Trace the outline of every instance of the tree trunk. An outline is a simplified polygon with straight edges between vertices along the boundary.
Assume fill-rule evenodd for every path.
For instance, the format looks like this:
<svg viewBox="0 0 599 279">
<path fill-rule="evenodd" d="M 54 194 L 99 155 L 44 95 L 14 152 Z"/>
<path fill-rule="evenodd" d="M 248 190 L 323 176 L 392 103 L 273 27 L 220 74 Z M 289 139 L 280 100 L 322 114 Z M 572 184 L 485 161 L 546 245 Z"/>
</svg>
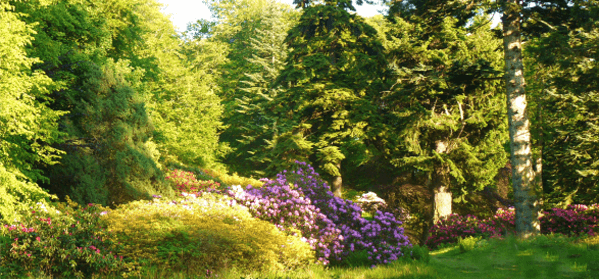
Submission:
<svg viewBox="0 0 599 279">
<path fill-rule="evenodd" d="M 421 237 L 421 244 L 424 245 L 429 235 L 429 229 L 442 217 L 449 216 L 452 212 L 452 194 L 448 192 L 449 180 L 449 174 L 447 169 L 442 165 L 437 165 L 432 173 L 427 180 L 426 185 L 430 194 L 429 205 L 424 210 L 423 233 Z M 448 147 L 449 149 L 448 143 L 444 141 L 436 141 L 436 152 L 440 154 L 449 152 Z"/>
<path fill-rule="evenodd" d="M 520 30 L 521 18 L 521 5 L 520 0 L 505 0 L 502 20 L 503 26 L 506 89 L 510 140 L 510 146 L 512 170 L 512 183 L 514 191 L 514 200 L 516 212 L 516 231 L 519 237 L 527 238 L 540 232 L 534 180 L 535 173 L 532 168 L 532 158 L 529 126 L 530 126 L 526 110 L 527 106 L 525 88 L 525 82 L 523 74 L 522 49 Z"/>
<path fill-rule="evenodd" d="M 452 197 L 451 193 L 447 191 L 449 184 L 448 170 L 444 166 L 440 165 L 435 168 L 434 179 L 432 184 L 433 188 L 432 191 L 434 195 L 433 200 L 433 208 L 434 212 L 433 221 L 436 223 L 442 217 L 449 216 L 452 212 Z M 436 141 L 436 152 L 440 154 L 444 154 L 449 152 L 449 144 L 444 141 Z"/>
<path fill-rule="evenodd" d="M 332 191 L 335 197 L 342 197 L 342 185 L 341 168 L 341 164 L 339 163 L 338 162 L 337 166 L 340 175 L 335 177 L 334 177 L 332 185 Z"/>
<path fill-rule="evenodd" d="M 434 190 L 434 221 L 435 223 L 440 220 L 441 217 L 446 217 L 452 213 L 452 193 L 448 192 L 446 187 L 444 185 Z"/>
</svg>

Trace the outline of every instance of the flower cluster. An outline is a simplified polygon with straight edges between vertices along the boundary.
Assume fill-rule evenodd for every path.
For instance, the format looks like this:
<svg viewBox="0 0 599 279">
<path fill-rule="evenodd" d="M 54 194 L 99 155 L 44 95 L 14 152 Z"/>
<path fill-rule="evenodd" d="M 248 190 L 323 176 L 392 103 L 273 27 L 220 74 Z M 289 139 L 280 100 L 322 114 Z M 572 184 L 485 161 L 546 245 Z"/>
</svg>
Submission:
<svg viewBox="0 0 599 279">
<path fill-rule="evenodd" d="M 540 219 L 542 233 L 546 234 L 553 233 L 557 233 L 569 236 L 587 234 L 593 237 L 599 230 L 599 205 L 596 204 L 589 206 L 577 204 L 578 205 L 569 205 L 566 209 L 554 208 L 552 210 L 544 212 L 544 214 Z"/>
<path fill-rule="evenodd" d="M 254 216 L 274 223 L 282 229 L 294 228 L 299 229 L 316 251 L 320 261 L 325 264 L 331 261 L 339 262 L 355 251 L 363 250 L 368 252 L 370 262 L 375 263 L 386 263 L 397 259 L 402 256 L 401 247 L 410 245 L 408 239 L 403 232 L 402 223 L 396 220 L 393 214 L 378 211 L 373 221 L 363 219 L 361 208 L 354 202 L 334 196 L 326 182 L 322 180 L 312 167 L 302 162 L 296 162 L 297 170 L 280 172 L 275 179 L 267 181 L 262 188 L 254 188 L 250 186 L 244 191 L 239 188 L 230 188 L 226 193 L 248 207 Z"/>
<path fill-rule="evenodd" d="M 192 172 L 185 171 L 177 169 L 173 169 L 170 173 L 166 178 L 174 183 L 177 190 L 182 193 L 193 194 L 198 195 L 204 191 L 218 188 L 220 185 L 219 183 L 212 180 L 197 180 L 195 176 Z"/>
<path fill-rule="evenodd" d="M 297 189 L 293 189 L 287 182 L 283 175 L 279 175 L 276 179 L 266 182 L 262 188 L 253 188 L 250 184 L 245 190 L 238 186 L 234 186 L 226 190 L 225 193 L 233 198 L 238 203 L 247 207 L 250 213 L 255 217 L 269 222 L 273 224 L 281 230 L 293 233 L 293 230 L 299 230 L 304 238 L 316 252 L 317 260 L 324 264 L 328 264 L 331 258 L 340 260 L 343 247 L 341 243 L 343 238 L 333 222 L 323 214 L 311 203 L 310 199 L 305 198 Z"/>
<path fill-rule="evenodd" d="M 427 241 L 427 246 L 433 249 L 443 244 L 457 243 L 459 239 L 471 236 L 476 237 L 490 238 L 503 236 L 507 234 L 515 233 L 515 212 L 513 207 L 507 210 L 499 209 L 493 217 L 481 220 L 472 215 L 462 216 L 455 214 L 450 215 L 437 222 L 429 231 L 430 235 Z M 597 204 L 589 206 L 576 204 L 578 205 L 569 205 L 566 209 L 554 208 L 549 211 L 545 211 L 543 216 L 539 217 L 542 234 L 561 234 L 569 236 L 586 234 L 592 236 L 599 232 L 599 207 Z"/>
<path fill-rule="evenodd" d="M 351 201 L 334 196 L 327 183 L 323 181 L 310 165 L 303 162 L 295 162 L 298 168 L 287 175 L 292 183 L 296 184 L 306 197 L 312 200 L 321 211 L 339 227 L 344 238 L 344 257 L 357 250 L 364 250 L 368 252 L 370 260 L 374 263 L 386 263 L 396 260 L 402 256 L 401 247 L 410 245 L 407 237 L 404 233 L 402 222 L 398 221 L 393 214 L 377 211 L 374 220 L 370 221 L 362 217 L 362 211 L 359 205 Z"/>
<path fill-rule="evenodd" d="M 110 240 L 111 234 L 105 230 L 105 226 L 98 218 L 103 208 L 93 205 L 81 206 L 72 203 L 68 206 L 61 204 L 54 204 L 62 210 L 47 210 L 45 205 L 41 204 L 29 211 L 23 213 L 21 222 L 17 224 L 5 224 L 0 227 L 0 266 L 7 267 L 10 274 L 18 276 L 28 273 L 35 273 L 57 276 L 65 276 L 84 277 L 99 273 L 104 274 L 119 273 L 127 268 L 127 264 L 119 257 L 112 252 L 117 245 Z"/>
<path fill-rule="evenodd" d="M 481 220 L 478 217 L 471 215 L 462 216 L 457 214 L 452 214 L 443 218 L 430 228 L 429 233 L 430 235 L 427 240 L 427 246 L 432 249 L 437 247 L 442 244 L 457 243 L 460 238 L 473 237 L 493 238 L 503 236 L 509 233 L 515 232 L 515 213 L 513 207 L 507 210 L 499 209 L 493 217 Z"/>
</svg>

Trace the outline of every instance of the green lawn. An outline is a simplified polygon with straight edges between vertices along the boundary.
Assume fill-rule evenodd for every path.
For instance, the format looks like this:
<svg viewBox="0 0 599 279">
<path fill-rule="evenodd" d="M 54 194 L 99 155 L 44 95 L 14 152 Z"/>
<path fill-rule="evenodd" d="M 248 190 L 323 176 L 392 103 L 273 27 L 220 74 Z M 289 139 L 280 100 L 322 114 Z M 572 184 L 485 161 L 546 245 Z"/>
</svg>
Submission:
<svg viewBox="0 0 599 279">
<path fill-rule="evenodd" d="M 470 246 L 466 245 L 462 248 L 458 245 L 443 248 L 423 256 L 416 260 L 406 258 L 388 265 L 372 268 L 364 266 L 348 267 L 343 268 L 337 267 L 325 268 L 321 266 L 312 266 L 303 270 L 270 272 L 251 272 L 232 270 L 206 276 L 204 272 L 192 274 L 175 274 L 156 268 L 147 269 L 142 274 L 135 278 L 176 278 L 180 279 L 203 278 L 245 279 L 359 279 L 426 278 L 446 278 L 450 279 L 485 278 L 599 278 L 599 237 L 580 239 L 568 238 L 561 236 L 541 236 L 525 241 L 509 238 L 502 240 L 492 240 L 472 241 Z M 49 277 L 37 277 L 46 279 Z"/>
</svg>

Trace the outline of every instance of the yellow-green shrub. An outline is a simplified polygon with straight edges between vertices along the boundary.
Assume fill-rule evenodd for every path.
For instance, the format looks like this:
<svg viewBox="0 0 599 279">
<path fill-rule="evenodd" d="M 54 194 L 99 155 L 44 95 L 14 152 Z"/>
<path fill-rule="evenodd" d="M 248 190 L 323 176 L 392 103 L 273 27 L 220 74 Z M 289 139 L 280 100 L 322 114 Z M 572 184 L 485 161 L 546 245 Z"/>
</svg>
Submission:
<svg viewBox="0 0 599 279">
<path fill-rule="evenodd" d="M 237 173 L 230 175 L 225 172 L 223 172 L 216 170 L 203 170 L 203 172 L 210 176 L 215 177 L 223 183 L 230 186 L 233 185 L 239 185 L 245 188 L 246 186 L 251 185 L 254 187 L 262 187 L 264 183 L 262 181 L 252 178 L 244 177 L 237 175 Z"/>
<path fill-rule="evenodd" d="M 206 193 L 198 199 L 192 196 L 172 202 L 156 199 L 151 202 L 145 201 L 136 201 L 121 206 L 104 216 L 109 223 L 108 228 L 114 232 L 123 249 L 120 254 L 142 263 L 162 265 L 175 270 L 203 269 L 218 270 L 224 268 L 236 267 L 246 270 L 270 270 L 300 267 L 314 260 L 313 252 L 308 244 L 302 241 L 299 236 L 291 236 L 284 233 L 268 222 L 253 218 L 244 206 L 231 205 L 232 201 L 219 195 Z"/>
</svg>

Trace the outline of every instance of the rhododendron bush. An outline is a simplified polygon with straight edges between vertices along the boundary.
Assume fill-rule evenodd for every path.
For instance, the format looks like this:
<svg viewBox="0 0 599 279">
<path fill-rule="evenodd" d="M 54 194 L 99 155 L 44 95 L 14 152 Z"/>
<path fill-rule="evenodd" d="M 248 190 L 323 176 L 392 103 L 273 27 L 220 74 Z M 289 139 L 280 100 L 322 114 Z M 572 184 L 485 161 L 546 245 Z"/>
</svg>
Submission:
<svg viewBox="0 0 599 279">
<path fill-rule="evenodd" d="M 13 278 L 22 278 L 29 274 L 33 275 L 40 274 L 69 278 L 86 278 L 96 274 L 112 275 L 131 270 L 132 266 L 123 261 L 123 257 L 115 254 L 113 248 L 119 246 L 111 240 L 112 234 L 106 230 L 106 224 L 98 217 L 105 213 L 101 207 L 91 204 L 80 206 L 70 201 L 67 196 L 68 204 L 59 203 L 48 206 L 41 204 L 27 212 L 22 213 L 22 221 L 17 224 L 5 224 L 0 227 L 0 275 L 4 274 Z"/>
<path fill-rule="evenodd" d="M 586 234 L 593 236 L 599 232 L 599 205 L 596 204 L 589 206 L 577 204 L 578 205 L 569 205 L 566 209 L 554 208 L 549 211 L 545 211 L 543 216 L 540 218 L 541 226 L 541 232 L 545 234 L 554 233 L 564 234 L 569 236 Z"/>
<path fill-rule="evenodd" d="M 316 250 L 319 261 L 324 264 L 342 261 L 355 251 L 362 250 L 367 251 L 369 255 L 368 259 L 374 264 L 379 263 L 387 263 L 402 257 L 401 248 L 410 245 L 408 239 L 404 234 L 402 223 L 389 213 L 378 212 L 372 221 L 364 219 L 361 215 L 362 211 L 358 205 L 351 201 L 334 196 L 326 182 L 324 182 L 311 166 L 301 162 L 296 162 L 297 170 L 280 172 L 275 179 L 266 181 L 262 188 L 255 188 L 248 186 L 245 190 L 239 187 L 231 187 L 225 192 L 238 202 L 248 207 L 255 217 L 272 222 L 283 230 L 298 229 L 306 240 Z"/>
<path fill-rule="evenodd" d="M 438 221 L 429 231 L 430 235 L 427 241 L 427 246 L 433 249 L 442 244 L 446 244 L 457 243 L 460 238 L 473 237 L 493 238 L 515 233 L 515 213 L 513 207 L 507 210 L 499 209 L 493 217 L 482 220 L 475 216 L 470 215 L 462 216 L 456 214 L 452 214 Z M 546 234 L 557 233 L 569 236 L 573 236 L 588 235 L 593 236 L 599 232 L 599 206 L 596 204 L 591 206 L 581 205 L 568 205 L 566 209 L 554 208 L 545 212 L 539 219 L 541 226 L 541 233 Z"/>
<path fill-rule="evenodd" d="M 193 172 L 186 171 L 178 169 L 172 169 L 166 179 L 174 183 L 176 190 L 180 193 L 194 194 L 198 195 L 204 191 L 218 188 L 220 185 L 219 183 L 212 180 L 197 180 Z"/>
</svg>

